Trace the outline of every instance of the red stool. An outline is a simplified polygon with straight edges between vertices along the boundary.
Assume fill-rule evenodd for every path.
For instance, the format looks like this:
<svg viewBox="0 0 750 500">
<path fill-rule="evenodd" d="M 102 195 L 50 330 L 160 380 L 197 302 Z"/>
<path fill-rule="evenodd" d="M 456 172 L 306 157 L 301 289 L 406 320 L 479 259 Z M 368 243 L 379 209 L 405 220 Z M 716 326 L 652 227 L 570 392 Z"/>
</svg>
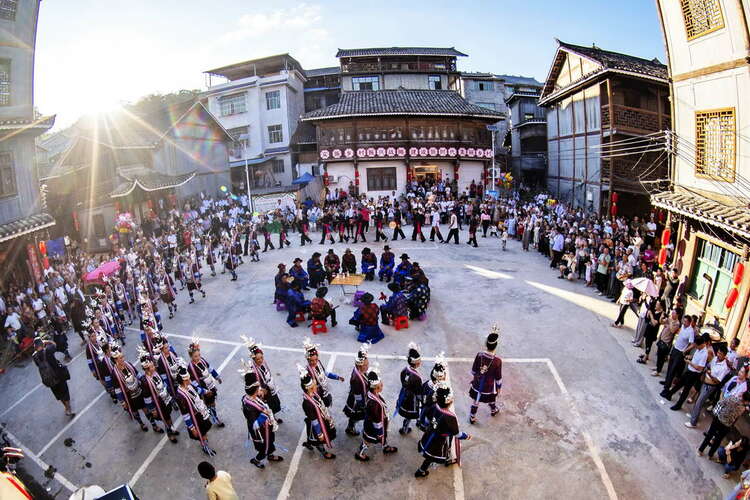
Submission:
<svg viewBox="0 0 750 500">
<path fill-rule="evenodd" d="M 298 311 L 295 316 L 295 321 L 298 322 L 304 322 L 306 321 L 305 314 L 303 311 Z"/>
<path fill-rule="evenodd" d="M 408 317 L 406 316 L 400 316 L 395 318 L 394 322 L 394 326 L 397 331 L 403 329 L 407 329 L 409 325 L 408 322 Z"/>
<path fill-rule="evenodd" d="M 316 335 L 320 333 L 327 333 L 327 328 L 326 321 L 324 320 L 313 320 L 311 325 L 311 329 L 313 334 Z"/>
</svg>

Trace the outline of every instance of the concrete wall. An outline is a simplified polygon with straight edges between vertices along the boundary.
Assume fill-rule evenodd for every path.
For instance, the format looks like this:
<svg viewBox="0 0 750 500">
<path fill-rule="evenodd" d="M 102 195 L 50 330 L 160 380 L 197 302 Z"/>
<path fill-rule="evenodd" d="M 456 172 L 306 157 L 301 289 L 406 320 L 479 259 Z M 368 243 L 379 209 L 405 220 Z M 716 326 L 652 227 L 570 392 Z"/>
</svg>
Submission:
<svg viewBox="0 0 750 500">
<path fill-rule="evenodd" d="M 472 181 L 479 185 L 482 181 L 482 175 L 484 167 L 484 162 L 461 160 L 459 166 L 459 170 L 458 189 L 459 193 L 463 193 L 465 190 L 468 194 L 469 187 Z"/>
<path fill-rule="evenodd" d="M 39 0 L 18 1 L 15 21 L 0 20 L 0 59 L 10 59 L 10 90 L 11 106 L 0 106 L 0 119 L 18 118 L 31 119 L 33 115 L 33 94 L 34 58 Z"/>
<path fill-rule="evenodd" d="M 35 146 L 34 138 L 26 135 L 17 135 L 17 136 L 0 141 L 0 152 L 12 152 L 15 170 L 16 192 L 15 196 L 0 198 L 0 223 L 10 222 L 39 212 L 41 208 L 38 181 L 34 162 Z"/>
</svg>

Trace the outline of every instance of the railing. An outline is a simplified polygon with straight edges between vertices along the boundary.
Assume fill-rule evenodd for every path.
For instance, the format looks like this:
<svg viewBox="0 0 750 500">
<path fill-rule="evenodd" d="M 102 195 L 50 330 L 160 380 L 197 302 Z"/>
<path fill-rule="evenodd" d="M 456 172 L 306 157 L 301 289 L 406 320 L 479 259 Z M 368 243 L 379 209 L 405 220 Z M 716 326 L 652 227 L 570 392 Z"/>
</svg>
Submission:
<svg viewBox="0 0 750 500">
<path fill-rule="evenodd" d="M 611 105 L 603 105 L 601 112 L 602 127 L 607 128 L 617 128 L 652 132 L 662 130 L 665 123 L 670 123 L 669 116 L 662 116 L 662 123 L 659 123 L 659 113 L 641 108 L 636 108 L 620 105 L 614 105 L 614 113 Z M 614 114 L 614 119 L 611 118 Z"/>
<path fill-rule="evenodd" d="M 438 62 L 382 62 L 373 61 L 375 62 L 357 62 L 345 63 L 341 65 L 341 73 L 377 73 L 400 72 L 429 72 L 433 73 L 456 72 L 455 64 L 449 64 Z"/>
<path fill-rule="evenodd" d="M 379 128 L 360 128 L 356 131 L 352 128 L 348 128 L 321 130 L 319 137 L 319 147 L 325 147 L 343 145 L 360 145 L 364 146 L 377 145 L 384 145 L 412 143 L 447 143 L 464 144 L 491 143 L 490 131 L 479 129 L 460 129 L 451 127 L 426 126 L 407 129 L 399 127 L 385 129 Z"/>
</svg>

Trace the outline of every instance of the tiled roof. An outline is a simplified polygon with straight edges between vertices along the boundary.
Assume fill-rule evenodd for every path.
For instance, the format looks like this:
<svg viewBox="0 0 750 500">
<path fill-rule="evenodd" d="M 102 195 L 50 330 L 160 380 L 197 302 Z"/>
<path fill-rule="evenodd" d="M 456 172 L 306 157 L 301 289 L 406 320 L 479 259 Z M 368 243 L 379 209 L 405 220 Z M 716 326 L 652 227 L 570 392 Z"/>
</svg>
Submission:
<svg viewBox="0 0 750 500">
<path fill-rule="evenodd" d="M 650 60 L 621 53 L 604 50 L 597 47 L 588 47 L 560 42 L 560 47 L 588 58 L 600 63 L 604 68 L 609 69 L 632 72 L 655 78 L 667 80 L 668 76 L 667 66 L 663 64 L 657 59 Z"/>
<path fill-rule="evenodd" d="M 681 190 L 679 191 L 664 191 L 651 195 L 651 202 L 654 206 L 717 226 L 725 230 L 750 239 L 750 209 L 746 206 L 728 206 L 693 192 Z"/>
<path fill-rule="evenodd" d="M 423 56 L 452 56 L 459 57 L 468 55 L 456 50 L 454 47 L 445 48 L 425 47 L 385 47 L 383 48 L 338 49 L 336 56 L 337 58 L 346 57 L 390 56 L 418 55 Z"/>
<path fill-rule="evenodd" d="M 0 130 L 34 129 L 43 132 L 50 129 L 54 126 L 56 115 L 38 117 L 37 119 L 14 119 L 0 120 Z"/>
<path fill-rule="evenodd" d="M 461 77 L 466 78 L 480 78 L 495 79 L 500 78 L 492 73 L 478 72 L 461 72 Z"/>
<path fill-rule="evenodd" d="M 19 220 L 3 224 L 0 224 L 0 243 L 29 233 L 55 225 L 55 221 L 53 217 L 46 213 L 40 213 L 23 218 Z"/>
<path fill-rule="evenodd" d="M 341 70 L 340 71 L 340 66 L 335 66 L 333 67 L 317 68 L 305 70 L 305 76 L 309 78 L 319 76 L 340 74 Z"/>
<path fill-rule="evenodd" d="M 518 76 L 512 75 L 507 75 L 497 74 L 496 77 L 500 78 L 510 85 L 524 85 L 534 87 L 541 87 L 544 85 L 542 83 L 531 77 Z"/>
<path fill-rule="evenodd" d="M 177 187 L 184 185 L 195 177 L 196 173 L 195 171 L 185 174 L 173 176 L 164 174 L 155 171 L 143 172 L 143 171 L 136 174 L 119 174 L 126 179 L 124 182 L 120 183 L 114 191 L 110 193 L 110 197 L 114 198 L 126 196 L 132 192 L 137 186 L 148 192 Z"/>
<path fill-rule="evenodd" d="M 360 91 L 354 91 L 344 92 L 339 103 L 307 113 L 302 117 L 302 121 L 311 121 L 356 116 L 401 115 L 431 116 L 429 115 L 472 117 L 486 119 L 490 121 L 498 121 L 506 117 L 498 112 L 469 103 L 456 92 L 449 90 L 400 90 Z"/>
</svg>

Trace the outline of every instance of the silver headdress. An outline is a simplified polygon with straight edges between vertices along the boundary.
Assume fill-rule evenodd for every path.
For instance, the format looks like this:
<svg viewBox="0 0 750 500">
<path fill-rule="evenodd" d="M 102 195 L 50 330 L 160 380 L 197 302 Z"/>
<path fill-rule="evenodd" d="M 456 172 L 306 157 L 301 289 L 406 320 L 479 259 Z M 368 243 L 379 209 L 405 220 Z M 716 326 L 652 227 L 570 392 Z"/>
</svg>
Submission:
<svg viewBox="0 0 750 500">
<path fill-rule="evenodd" d="M 437 355 L 435 359 L 435 363 L 433 367 L 431 375 L 438 381 L 442 381 L 447 379 L 448 366 L 443 351 Z"/>
<path fill-rule="evenodd" d="M 296 366 L 299 373 L 300 379 L 301 384 L 304 389 L 307 389 L 313 386 L 315 382 L 313 378 L 307 369 L 298 363 L 297 362 Z"/>
<path fill-rule="evenodd" d="M 367 374 L 368 383 L 370 388 L 373 389 L 383 382 L 380 377 L 380 370 L 379 363 L 374 363 L 370 368 Z"/>
<path fill-rule="evenodd" d="M 318 355 L 318 349 L 321 345 L 312 343 L 309 337 L 305 337 L 303 340 L 303 347 L 305 350 L 305 355 L 307 359 L 314 355 Z"/>
<path fill-rule="evenodd" d="M 368 352 L 371 346 L 371 342 L 366 342 L 368 343 L 363 343 L 357 353 L 357 356 L 355 360 L 355 365 L 360 366 L 368 359 Z"/>
<path fill-rule="evenodd" d="M 255 338 L 245 336 L 244 334 L 239 337 L 242 339 L 245 346 L 248 350 L 252 357 L 259 353 L 262 353 L 261 344 L 253 339 Z"/>
<path fill-rule="evenodd" d="M 421 356 L 418 350 L 417 344 L 411 341 L 408 345 L 408 353 L 407 360 L 409 364 L 413 364 L 421 359 Z"/>
<path fill-rule="evenodd" d="M 188 347 L 188 353 L 191 355 L 195 352 L 200 350 L 199 338 L 195 336 L 193 336 L 191 342 Z"/>
<path fill-rule="evenodd" d="M 137 349 L 140 364 L 145 368 L 149 365 L 153 365 L 153 359 L 148 351 L 142 346 L 138 344 Z"/>
</svg>

